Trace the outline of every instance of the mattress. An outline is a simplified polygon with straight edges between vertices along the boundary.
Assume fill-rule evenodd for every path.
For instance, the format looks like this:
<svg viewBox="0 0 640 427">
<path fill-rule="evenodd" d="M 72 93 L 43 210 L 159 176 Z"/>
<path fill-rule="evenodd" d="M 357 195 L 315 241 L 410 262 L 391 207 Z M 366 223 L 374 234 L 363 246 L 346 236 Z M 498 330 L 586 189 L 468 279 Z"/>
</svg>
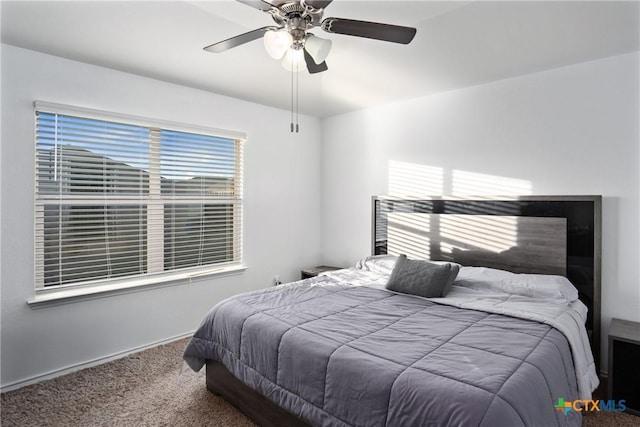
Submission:
<svg viewBox="0 0 640 427">
<path fill-rule="evenodd" d="M 552 325 L 538 321 L 450 305 L 389 291 L 380 286 L 365 286 L 338 273 L 239 295 L 220 302 L 207 315 L 185 349 L 184 359 L 196 372 L 209 360 L 220 362 L 237 378 L 281 407 L 316 426 L 425 426 L 429 425 L 504 426 L 580 426 L 582 416 L 576 411 L 563 412 L 555 409 L 553 404 L 561 398 L 568 402 L 579 398 L 574 355 L 566 335 Z"/>
</svg>

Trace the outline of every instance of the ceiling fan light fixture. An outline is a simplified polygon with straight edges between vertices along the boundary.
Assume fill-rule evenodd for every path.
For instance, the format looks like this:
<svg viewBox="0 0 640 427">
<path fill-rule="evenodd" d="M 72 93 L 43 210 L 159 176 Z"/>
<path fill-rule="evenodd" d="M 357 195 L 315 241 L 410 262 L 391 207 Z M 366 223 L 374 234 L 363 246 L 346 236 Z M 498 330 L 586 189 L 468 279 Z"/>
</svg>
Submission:
<svg viewBox="0 0 640 427">
<path fill-rule="evenodd" d="M 332 46 L 331 40 L 321 38 L 314 35 L 308 32 L 305 43 L 305 48 L 310 55 L 313 59 L 316 64 L 320 64 L 325 61 L 329 54 Z"/>
<path fill-rule="evenodd" d="M 289 49 L 286 53 L 282 61 L 283 67 L 289 71 L 299 72 L 306 69 L 304 58 L 303 51 L 302 49 Z"/>
<path fill-rule="evenodd" d="M 284 29 L 280 30 L 272 30 L 265 32 L 263 39 L 265 48 L 268 54 L 273 58 L 278 60 L 283 58 L 293 42 L 291 35 Z"/>
</svg>

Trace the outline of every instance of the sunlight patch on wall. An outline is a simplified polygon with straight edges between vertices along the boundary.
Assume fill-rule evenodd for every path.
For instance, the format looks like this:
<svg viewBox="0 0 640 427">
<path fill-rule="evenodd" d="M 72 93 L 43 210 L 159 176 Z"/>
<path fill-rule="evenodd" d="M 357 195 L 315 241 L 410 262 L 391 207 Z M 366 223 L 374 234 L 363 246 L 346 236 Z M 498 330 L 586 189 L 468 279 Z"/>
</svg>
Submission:
<svg viewBox="0 0 640 427">
<path fill-rule="evenodd" d="M 532 194 L 532 186 L 531 181 L 498 176 L 458 170 L 454 170 L 452 178 L 452 195 L 528 195 Z"/>
<path fill-rule="evenodd" d="M 459 249 L 459 247 L 454 245 L 447 242 L 441 242 L 440 245 L 440 250 L 442 254 L 449 255 L 453 253 L 453 251 Z"/>
<path fill-rule="evenodd" d="M 439 219 L 440 235 L 441 239 L 447 243 L 447 249 L 450 254 L 453 249 L 469 250 L 478 249 L 499 253 L 516 246 L 518 242 L 518 232 L 517 217 L 507 217 L 484 215 L 441 215 Z"/>
<path fill-rule="evenodd" d="M 397 255 L 404 254 L 413 259 L 439 259 L 447 254 L 451 254 L 455 251 L 486 251 L 494 253 L 500 253 L 508 250 L 518 245 L 518 218 L 513 216 L 509 217 L 486 215 L 474 215 L 436 214 L 400 212 L 388 214 L 388 230 L 387 250 L 389 254 Z"/>
<path fill-rule="evenodd" d="M 398 161 L 389 160 L 388 195 L 396 197 L 423 197 L 443 194 L 444 173 L 442 168 Z"/>
<path fill-rule="evenodd" d="M 431 231 L 430 215 L 410 213 L 390 213 L 388 216 L 388 230 L 387 253 L 394 255 L 404 254 L 411 259 L 430 259 L 430 240 L 428 236 Z"/>
<path fill-rule="evenodd" d="M 424 213 L 392 212 L 388 214 L 387 237 L 387 252 L 395 255 L 404 254 L 413 259 L 450 259 L 454 253 L 483 251 L 489 253 L 502 253 L 518 246 L 518 221 L 515 216 L 518 212 L 502 212 L 503 216 L 485 215 L 486 211 L 480 208 L 475 216 L 456 214 L 456 206 L 451 206 L 446 215 Z M 443 195 L 456 196 L 511 196 L 528 195 L 532 193 L 531 181 L 459 170 L 446 171 L 441 167 L 430 166 L 407 162 L 389 160 L 388 196 L 400 198 L 417 198 Z"/>
</svg>

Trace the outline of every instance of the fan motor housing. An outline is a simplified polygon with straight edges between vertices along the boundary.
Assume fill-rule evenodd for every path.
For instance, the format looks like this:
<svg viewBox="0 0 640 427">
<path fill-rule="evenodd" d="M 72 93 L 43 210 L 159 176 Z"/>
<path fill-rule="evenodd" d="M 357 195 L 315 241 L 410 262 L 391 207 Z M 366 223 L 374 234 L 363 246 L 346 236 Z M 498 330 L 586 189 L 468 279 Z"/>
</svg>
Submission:
<svg viewBox="0 0 640 427">
<path fill-rule="evenodd" d="M 304 5 L 302 1 L 283 1 L 279 2 L 275 1 L 271 4 L 278 10 L 271 12 L 273 18 L 276 23 L 282 26 L 287 26 L 290 20 L 296 17 L 302 18 L 305 23 L 305 29 L 319 25 L 322 18 L 323 12 L 322 8 L 317 10 Z"/>
</svg>

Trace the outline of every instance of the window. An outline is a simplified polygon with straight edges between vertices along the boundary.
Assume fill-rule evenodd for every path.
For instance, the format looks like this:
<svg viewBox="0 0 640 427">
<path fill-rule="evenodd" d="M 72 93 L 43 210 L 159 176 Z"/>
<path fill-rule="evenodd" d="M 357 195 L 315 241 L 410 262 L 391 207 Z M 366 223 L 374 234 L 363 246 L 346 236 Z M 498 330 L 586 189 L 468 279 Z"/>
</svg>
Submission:
<svg viewBox="0 0 640 427">
<path fill-rule="evenodd" d="M 173 273 L 200 274 L 218 269 L 238 267 L 242 265 L 242 138 L 213 130 L 194 129 L 181 125 L 156 124 L 147 120 L 86 110 L 36 103 L 36 147 L 35 262 L 36 294 L 40 291 L 152 277 L 162 280 L 177 276 Z"/>
</svg>

